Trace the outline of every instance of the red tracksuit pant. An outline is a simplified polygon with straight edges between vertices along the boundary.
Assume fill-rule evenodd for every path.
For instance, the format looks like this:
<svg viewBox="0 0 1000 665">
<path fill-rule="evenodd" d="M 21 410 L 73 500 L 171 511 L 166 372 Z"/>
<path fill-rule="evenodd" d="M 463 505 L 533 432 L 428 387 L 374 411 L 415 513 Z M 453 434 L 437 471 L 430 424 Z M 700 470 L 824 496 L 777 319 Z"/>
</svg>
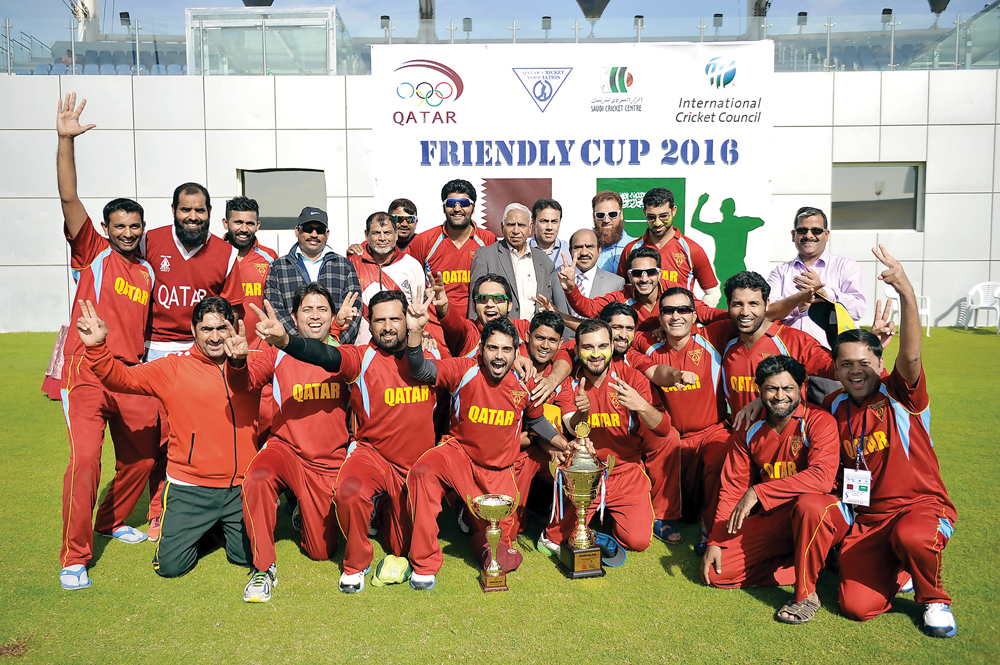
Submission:
<svg viewBox="0 0 1000 665">
<path fill-rule="evenodd" d="M 516 480 L 517 490 L 520 494 L 520 501 L 515 511 L 515 520 L 513 534 L 518 534 L 524 531 L 525 515 L 530 488 L 535 477 L 541 473 L 551 481 L 551 476 L 548 470 L 548 465 L 551 457 L 537 445 L 533 443 L 526 448 L 522 449 L 513 466 L 514 475 Z"/>
<path fill-rule="evenodd" d="M 613 517 L 612 535 L 627 549 L 641 551 L 647 549 L 651 542 L 654 511 L 650 498 L 650 479 L 640 464 L 624 462 L 615 466 L 607 479 L 605 511 Z M 577 521 L 576 508 L 567 497 L 562 496 L 563 519 L 551 522 L 546 530 L 546 537 L 558 544 L 562 544 L 571 536 Z M 600 494 L 598 489 L 598 496 L 590 506 L 587 517 L 588 525 L 600 506 Z"/>
<path fill-rule="evenodd" d="M 723 422 L 711 427 L 681 436 L 681 488 L 684 519 L 701 519 L 705 531 L 710 530 L 716 519 L 716 510 L 721 490 L 721 473 L 731 442 L 732 433 Z"/>
<path fill-rule="evenodd" d="M 287 488 L 298 498 L 302 521 L 301 544 L 309 557 L 315 560 L 328 560 L 336 550 L 338 539 L 338 528 L 331 504 L 334 481 L 346 454 L 345 448 L 338 449 L 339 457 L 329 469 L 319 472 L 309 466 L 287 443 L 272 437 L 248 465 L 242 487 L 242 499 L 245 522 L 252 549 L 254 568 L 264 572 L 276 561 L 274 535 L 278 495 Z"/>
<path fill-rule="evenodd" d="M 518 488 L 512 466 L 502 469 L 489 469 L 475 464 L 454 437 L 446 437 L 440 445 L 424 453 L 413 466 L 407 477 L 410 513 L 413 517 L 413 535 L 410 550 L 410 560 L 415 572 L 424 575 L 436 574 L 441 568 L 443 557 L 438 538 L 437 516 L 440 512 L 446 487 L 453 488 L 465 501 L 487 493 L 503 494 L 517 498 Z M 503 532 L 501 547 L 510 545 L 516 538 L 515 513 L 498 523 Z M 473 533 L 486 529 L 490 524 L 475 517 L 470 508 L 467 513 L 476 524 L 470 524 Z"/>
<path fill-rule="evenodd" d="M 646 454 L 643 461 L 651 487 L 650 494 L 655 519 L 670 520 L 680 519 L 682 506 L 681 489 L 681 476 L 682 462 L 680 437 L 676 430 L 672 430 L 668 436 L 660 437 L 648 432 L 644 433 L 644 438 L 649 437 L 650 441 L 644 441 L 644 449 L 654 451 Z"/>
<path fill-rule="evenodd" d="M 63 529 L 60 559 L 63 567 L 90 562 L 93 550 L 93 530 L 109 534 L 116 528 L 122 526 L 140 498 L 151 471 L 158 449 L 157 408 L 158 400 L 152 397 L 112 393 L 106 390 L 86 366 L 84 358 L 68 357 L 63 368 L 62 402 L 70 446 L 70 458 L 64 478 L 63 497 Z M 106 426 L 110 431 L 116 458 L 115 475 L 94 520 L 100 480 L 102 448 Z"/>
<path fill-rule="evenodd" d="M 373 499 L 377 494 L 385 494 L 379 508 L 380 522 L 384 549 L 396 556 L 406 556 L 410 548 L 412 524 L 406 505 L 406 473 L 388 461 L 370 445 L 360 442 L 343 463 L 334 485 L 334 504 L 336 516 L 346 540 L 343 568 L 344 574 L 355 574 L 364 571 L 372 562 L 374 551 L 368 535 L 368 531 L 374 506 Z"/>
<path fill-rule="evenodd" d="M 942 575 L 942 553 L 950 538 L 953 527 L 941 506 L 932 503 L 918 504 L 894 513 L 878 515 L 859 515 L 850 533 L 844 540 L 839 558 L 840 572 L 839 604 L 844 615 L 853 620 L 866 621 L 890 609 L 892 600 L 899 588 L 898 576 L 901 570 L 907 570 L 912 576 L 916 602 L 924 604 L 935 603 L 951 604 L 950 596 L 943 590 Z"/>
<path fill-rule="evenodd" d="M 843 514 L 838 500 L 834 495 L 804 494 L 772 510 L 751 515 L 745 519 L 739 531 L 725 543 L 722 552 L 721 573 L 716 573 L 714 567 L 710 569 L 711 585 L 718 588 L 745 588 L 758 586 L 795 585 L 795 601 L 801 601 L 814 591 L 818 574 L 823 567 L 830 548 L 846 535 L 850 527 Z"/>
</svg>

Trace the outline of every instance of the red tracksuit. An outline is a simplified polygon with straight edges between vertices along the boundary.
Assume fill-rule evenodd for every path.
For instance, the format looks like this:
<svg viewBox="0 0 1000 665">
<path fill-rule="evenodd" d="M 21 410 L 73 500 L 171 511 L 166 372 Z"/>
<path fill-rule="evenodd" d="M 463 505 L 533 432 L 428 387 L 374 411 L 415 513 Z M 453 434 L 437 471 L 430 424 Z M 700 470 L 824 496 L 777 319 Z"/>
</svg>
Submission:
<svg viewBox="0 0 1000 665">
<path fill-rule="evenodd" d="M 831 493 L 838 468 L 836 423 L 828 412 L 801 403 L 780 434 L 763 419 L 754 423 L 746 434 L 737 436 L 725 462 L 722 474 L 722 488 L 716 520 L 709 539 L 709 545 L 722 547 L 721 574 L 710 568 L 712 586 L 726 588 L 795 584 L 795 601 L 802 601 L 815 590 L 816 581 L 830 548 L 846 534 L 849 528 L 849 512 Z M 737 533 L 732 535 L 727 532 L 727 523 L 736 505 L 751 486 L 755 490 L 761 510 L 748 516 Z"/>
<path fill-rule="evenodd" d="M 373 558 L 373 548 L 368 538 L 368 528 L 373 509 L 373 498 L 380 493 L 385 494 L 381 510 L 385 549 L 397 556 L 406 556 L 410 548 L 412 521 L 406 507 L 406 475 L 420 455 L 435 445 L 433 415 L 436 395 L 430 387 L 411 378 L 406 366 L 405 350 L 397 355 L 388 353 L 370 343 L 365 346 L 344 345 L 339 347 L 343 359 L 338 376 L 351 385 L 351 410 L 359 420 L 356 446 L 343 464 L 334 484 L 334 503 L 338 522 L 345 537 L 344 574 L 355 574 L 364 571 Z M 433 357 L 429 351 L 424 357 Z"/>
<path fill-rule="evenodd" d="M 410 511 L 413 517 L 413 536 L 409 555 L 415 572 L 426 575 L 435 574 L 440 570 L 443 558 L 438 538 L 437 519 L 446 487 L 452 487 L 465 501 L 487 493 L 505 494 L 516 498 L 518 489 L 513 467 L 520 453 L 520 437 L 523 417 L 534 418 L 543 416 L 543 408 L 531 406 L 530 389 L 510 371 L 497 383 L 482 369 L 477 359 L 453 358 L 437 362 L 437 379 L 434 386 L 448 389 L 453 395 L 450 434 L 443 439 L 440 445 L 424 453 L 414 465 L 407 477 Z M 515 515 L 511 514 L 499 523 L 507 546 L 516 538 Z M 474 518 L 478 530 L 484 530 L 489 524 Z"/>
<path fill-rule="evenodd" d="M 110 330 L 106 343 L 114 357 L 129 365 L 137 365 L 145 353 L 144 341 L 150 314 L 150 293 L 153 286 L 153 270 L 139 257 L 127 262 L 96 230 L 89 218 L 73 239 L 64 228 L 71 252 L 71 266 L 80 273 L 77 290 L 72 302 L 71 328 L 65 343 L 61 395 L 70 446 L 70 458 L 64 478 L 62 544 L 60 558 L 63 567 L 90 562 L 93 548 L 93 529 L 106 534 L 123 525 L 141 496 L 158 452 L 156 401 L 153 397 L 112 393 L 101 384 L 84 359 L 84 347 L 74 325 L 81 313 L 77 300 L 90 300 Z M 115 475 L 93 523 L 93 513 L 100 483 L 101 453 L 106 427 L 110 428 L 116 456 Z"/>
<path fill-rule="evenodd" d="M 856 620 L 867 620 L 888 610 L 899 587 L 898 574 L 903 569 L 912 575 L 916 603 L 951 603 L 942 581 L 942 553 L 951 536 L 958 514 L 944 486 L 930 435 L 930 407 L 923 369 L 915 386 L 910 387 L 894 368 L 891 374 L 882 377 L 880 388 L 859 407 L 843 392 L 834 393 L 826 399 L 839 427 L 842 463 L 853 468 L 858 462 L 857 445 L 862 447 L 861 469 L 868 468 L 872 474 L 870 507 L 857 506 L 854 526 L 842 544 L 840 558 L 841 576 L 839 602 L 844 615 Z"/>
<path fill-rule="evenodd" d="M 592 385 L 579 368 L 574 372 L 570 388 L 562 390 L 556 402 L 564 417 L 576 413 L 575 396 L 582 379 L 591 404 L 588 420 L 591 429 L 589 437 L 600 460 L 606 461 L 609 455 L 615 456 L 614 466 L 607 480 L 606 495 L 606 509 L 614 518 L 613 536 L 626 547 L 638 551 L 646 550 L 651 541 L 655 507 L 662 504 L 663 484 L 670 484 L 675 490 L 679 489 L 679 464 L 672 475 L 673 483 L 665 483 L 666 479 L 652 484 L 646 470 L 647 466 L 661 467 L 657 457 L 677 448 L 677 433 L 671 426 L 669 415 L 663 414 L 661 422 L 654 430 L 647 429 L 636 414 L 618 403 L 617 393 L 610 384 L 620 380 L 637 390 L 646 401 L 652 401 L 649 383 L 644 375 L 621 360 L 614 359 L 600 386 Z M 566 498 L 560 497 L 563 502 L 563 519 L 547 526 L 547 537 L 557 543 L 565 541 L 571 534 L 576 523 L 576 511 Z M 587 518 L 588 523 L 599 507 L 599 499 L 591 505 Z"/>
<path fill-rule="evenodd" d="M 246 470 L 242 493 L 243 510 L 256 570 L 267 570 L 275 560 L 274 535 L 277 496 L 287 487 L 298 499 L 302 520 L 301 545 L 311 559 L 328 560 L 336 550 L 338 529 L 331 502 L 334 482 L 347 455 L 349 436 L 347 426 L 348 386 L 334 375 L 314 365 L 299 361 L 270 346 L 261 352 L 268 358 L 268 372 L 254 378 L 255 384 L 270 379 L 273 387 L 274 416 L 271 434 L 264 448 L 257 453 Z"/>
<path fill-rule="evenodd" d="M 472 235 L 459 248 L 446 234 L 443 225 L 417 234 L 407 248 L 407 252 L 423 264 L 426 270 L 436 276 L 438 272 L 442 273 L 450 306 L 461 314 L 467 313 L 470 291 L 470 277 L 472 260 L 477 249 L 494 244 L 497 238 L 493 233 L 483 228 L 475 227 Z"/>
<path fill-rule="evenodd" d="M 477 358 L 483 325 L 478 319 L 474 320 L 465 319 L 463 313 L 467 310 L 459 310 L 449 302 L 448 311 L 441 322 L 444 336 L 454 357 Z M 526 344 L 530 327 L 530 321 L 522 319 L 509 319 L 517 331 L 520 339 L 519 351 L 522 355 L 526 355 Z"/>
<path fill-rule="evenodd" d="M 657 248 L 648 231 L 643 236 L 628 243 L 622 251 L 623 260 L 619 261 L 618 272 L 619 276 L 626 278 L 628 258 L 632 251 L 640 247 L 650 247 L 657 250 L 661 256 L 662 274 L 663 278 L 692 290 L 696 280 L 704 291 L 719 285 L 719 281 L 715 274 L 710 261 L 702 247 L 691 239 L 684 236 L 674 227 L 673 236 L 662 248 Z"/>
</svg>

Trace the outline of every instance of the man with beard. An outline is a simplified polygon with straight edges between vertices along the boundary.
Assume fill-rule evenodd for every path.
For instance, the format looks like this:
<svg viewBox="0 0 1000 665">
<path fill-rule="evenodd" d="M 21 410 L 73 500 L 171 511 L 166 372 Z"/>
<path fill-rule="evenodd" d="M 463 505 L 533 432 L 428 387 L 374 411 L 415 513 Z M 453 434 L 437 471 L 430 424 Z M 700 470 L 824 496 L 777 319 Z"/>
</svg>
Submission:
<svg viewBox="0 0 1000 665">
<path fill-rule="evenodd" d="M 397 239 L 396 246 L 401 252 L 405 251 L 415 237 L 418 220 L 417 209 L 413 202 L 405 198 L 400 198 L 392 201 L 388 207 L 388 214 L 391 215 L 396 224 Z"/>
<path fill-rule="evenodd" d="M 887 268 L 878 278 L 900 294 L 899 350 L 892 373 L 883 376 L 882 342 L 874 334 L 860 329 L 841 333 L 833 350 L 837 376 L 844 388 L 826 399 L 839 429 L 846 501 L 860 483 L 847 478 L 850 470 L 854 479 L 870 477 L 870 490 L 862 501 L 852 500 L 857 520 L 841 546 L 839 604 L 846 617 L 863 622 L 888 611 L 898 590 L 901 570 L 912 575 L 916 602 L 925 604 L 923 631 L 933 637 L 954 637 L 958 628 L 951 610 L 951 598 L 944 589 L 941 575 L 943 552 L 952 535 L 957 513 L 943 482 L 930 434 L 930 406 L 921 353 L 921 330 L 915 291 L 899 262 L 881 246 L 872 252 Z"/>
<path fill-rule="evenodd" d="M 69 333 L 65 341 L 61 394 L 71 454 L 63 481 L 62 534 L 60 584 L 66 590 L 82 589 L 92 585 L 85 568 L 92 558 L 94 532 L 132 544 L 146 540 L 146 534 L 124 523 L 140 498 L 158 451 L 156 402 L 152 397 L 115 394 L 105 388 L 83 360 L 86 348 L 78 335 Z M 106 341 L 112 358 L 131 366 L 139 364 L 145 352 L 144 342 L 150 315 L 150 293 L 153 288 L 153 270 L 137 252 L 145 227 L 143 208 L 133 200 L 118 198 L 105 204 L 101 227 L 107 238 L 98 233 L 77 193 L 77 174 L 74 160 L 75 138 L 96 126 L 81 126 L 79 120 L 87 100 L 76 107 L 75 93 L 60 102 L 57 117 L 58 146 L 57 179 L 72 268 L 79 273 L 71 321 L 82 317 L 80 301 L 95 302 L 95 313 L 110 323 L 115 332 Z M 101 452 L 107 427 L 110 431 L 116 458 L 115 475 L 94 520 L 100 480 Z M 149 519 L 159 514 L 150 510 Z"/>
<path fill-rule="evenodd" d="M 757 366 L 755 377 L 767 415 L 750 427 L 749 431 L 736 437 L 723 468 L 718 512 L 701 566 L 702 580 L 708 585 L 722 589 L 794 584 L 794 596 L 775 616 L 783 623 L 800 624 L 811 620 L 820 606 L 815 584 L 831 547 L 845 536 L 850 526 L 848 509 L 832 493 L 838 467 L 838 434 L 833 416 L 821 409 L 803 404 L 801 394 L 807 372 L 801 363 L 790 357 L 778 355 L 768 357 Z"/>
<path fill-rule="evenodd" d="M 425 384 L 412 378 L 406 368 L 406 297 L 401 291 L 382 291 L 373 295 L 369 303 L 368 314 L 372 338 L 366 346 L 342 345 L 334 347 L 317 340 L 288 335 L 266 300 L 267 316 L 257 325 L 257 334 L 295 359 L 320 366 L 351 386 L 351 409 L 359 420 L 356 446 L 342 466 L 333 487 L 333 500 L 339 524 L 346 537 L 344 568 L 338 587 L 345 593 L 360 593 L 373 556 L 373 548 L 368 537 L 375 496 L 385 494 L 379 508 L 385 549 L 395 556 L 407 556 L 413 524 L 406 506 L 405 480 L 416 459 L 435 444 L 433 420 L 434 394 Z"/>
<path fill-rule="evenodd" d="M 275 385 L 273 430 L 264 446 L 247 467 L 242 492 L 243 510 L 252 548 L 254 569 L 244 592 L 245 602 L 268 602 L 273 587 L 277 585 L 274 534 L 277 496 L 286 488 L 295 494 L 301 517 L 301 547 L 312 560 L 328 560 L 337 549 L 338 529 L 331 502 L 334 483 L 347 454 L 349 435 L 347 426 L 348 390 L 344 380 L 319 367 L 294 359 L 254 335 L 264 346 L 260 370 L 250 367 L 253 385 Z M 311 283 L 299 287 L 294 297 L 293 308 L 300 337 L 324 341 L 328 338 L 334 317 L 333 298 L 321 284 Z"/>
<path fill-rule="evenodd" d="M 234 271 L 238 273 L 242 296 L 242 302 L 232 303 L 240 318 L 251 332 L 255 329 L 257 318 L 246 304 L 252 303 L 258 308 L 262 307 L 264 287 L 271 263 L 277 258 L 277 254 L 271 249 L 259 243 L 256 234 L 260 227 L 258 202 L 254 199 L 238 196 L 226 202 L 226 216 L 223 220 L 223 225 L 226 230 L 224 239 L 238 250 L 237 261 Z M 263 342 L 253 334 L 248 341 L 253 349 L 258 349 Z M 265 400 L 270 395 L 264 395 Z"/>
<path fill-rule="evenodd" d="M 474 497 L 488 492 L 518 497 L 514 466 L 519 454 L 522 423 L 556 448 L 569 451 L 570 445 L 545 418 L 542 408 L 531 405 L 528 386 L 511 371 L 519 343 L 518 334 L 510 320 L 503 317 L 487 322 L 483 328 L 478 358 L 454 358 L 435 362 L 426 359 L 421 351 L 422 329 L 427 320 L 427 304 L 410 308 L 407 314 L 408 339 L 407 358 L 411 376 L 452 392 L 453 411 L 450 432 L 436 447 L 424 453 L 414 465 L 407 478 L 410 511 L 414 522 L 410 557 L 414 572 L 409 584 L 418 591 L 434 588 L 443 559 L 439 541 L 437 519 L 447 486 L 463 497 Z M 518 536 L 515 515 L 511 514 L 499 523 L 504 535 L 495 557 L 508 573 L 521 563 L 522 555 L 510 546 Z M 485 535 L 486 522 L 474 517 L 476 533 L 473 537 L 473 549 L 482 556 L 484 568 L 489 562 L 489 549 Z"/>
<path fill-rule="evenodd" d="M 477 249 L 496 243 L 496 236 L 488 230 L 477 227 L 472 218 L 477 196 L 474 186 L 466 180 L 452 180 L 445 184 L 441 192 L 442 203 L 445 220 L 441 227 L 427 230 L 417 235 L 408 247 L 409 254 L 424 264 L 425 272 L 434 275 L 441 274 L 451 304 L 457 316 L 464 317 L 468 307 L 471 266 Z"/>
<path fill-rule="evenodd" d="M 677 212 L 673 193 L 667 189 L 658 187 L 648 190 L 643 199 L 643 211 L 647 221 L 648 229 L 642 237 L 627 243 L 622 255 L 629 256 L 632 250 L 638 247 L 652 247 L 660 253 L 662 259 L 663 279 L 692 290 L 696 280 L 704 292 L 703 300 L 713 306 L 720 297 L 719 283 L 704 249 L 691 239 L 684 236 L 674 225 L 674 217 Z M 618 275 L 625 277 L 626 266 L 619 264 Z"/>
<path fill-rule="evenodd" d="M 600 242 L 601 252 L 598 268 L 614 274 L 618 272 L 619 265 L 625 246 L 632 240 L 624 232 L 623 202 L 621 197 L 618 193 L 608 190 L 596 193 L 592 200 L 592 205 L 594 228 Z"/>
</svg>

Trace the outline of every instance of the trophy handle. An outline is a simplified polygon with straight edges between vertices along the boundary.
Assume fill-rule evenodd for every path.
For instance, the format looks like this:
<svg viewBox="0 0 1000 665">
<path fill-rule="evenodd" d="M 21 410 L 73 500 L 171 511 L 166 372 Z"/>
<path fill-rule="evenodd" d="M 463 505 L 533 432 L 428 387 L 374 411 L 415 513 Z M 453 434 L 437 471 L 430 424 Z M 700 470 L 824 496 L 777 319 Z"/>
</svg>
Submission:
<svg viewBox="0 0 1000 665">
<path fill-rule="evenodd" d="M 614 455 L 608 455 L 606 462 L 606 473 L 610 474 L 615 464 L 615 459 Z"/>
<path fill-rule="evenodd" d="M 515 499 L 511 508 L 511 513 L 514 513 L 519 506 L 520 505 L 520 501 L 521 493 L 517 492 Z"/>
<path fill-rule="evenodd" d="M 478 513 L 470 495 L 468 493 L 466 496 L 466 504 L 469 509 L 471 514 L 478 517 Z"/>
<path fill-rule="evenodd" d="M 549 466 L 550 475 L 555 479 L 557 473 L 557 469 L 559 465 L 555 459 L 550 459 Z"/>
</svg>

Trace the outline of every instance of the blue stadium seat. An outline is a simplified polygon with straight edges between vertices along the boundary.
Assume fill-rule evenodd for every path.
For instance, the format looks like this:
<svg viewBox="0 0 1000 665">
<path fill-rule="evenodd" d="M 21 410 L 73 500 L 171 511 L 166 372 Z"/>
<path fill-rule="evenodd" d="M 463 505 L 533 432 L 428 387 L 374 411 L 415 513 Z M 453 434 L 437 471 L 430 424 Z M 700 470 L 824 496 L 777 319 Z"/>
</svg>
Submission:
<svg viewBox="0 0 1000 665">
<path fill-rule="evenodd" d="M 15 75 L 31 75 L 32 73 L 33 72 L 29 69 L 25 68 L 19 68 L 15 70 Z"/>
<path fill-rule="evenodd" d="M 96 64 L 85 64 L 83 70 L 83 75 L 95 75 L 99 74 L 99 66 Z"/>
<path fill-rule="evenodd" d="M 182 72 L 185 76 L 188 72 L 187 65 L 185 64 L 181 66 L 182 70 Z"/>
<path fill-rule="evenodd" d="M 131 76 L 133 72 L 131 67 L 126 64 L 119 64 L 115 69 L 116 75 L 122 75 Z"/>
<path fill-rule="evenodd" d="M 48 75 L 50 72 L 52 66 L 47 63 L 43 63 L 36 65 L 34 72 L 35 75 Z"/>
<path fill-rule="evenodd" d="M 90 58 L 92 56 L 94 60 L 98 60 L 99 54 L 97 50 L 90 49 L 85 51 L 85 57 Z"/>
<path fill-rule="evenodd" d="M 160 64 L 154 64 L 150 69 L 151 75 L 167 75 L 167 69 L 164 65 Z"/>
<path fill-rule="evenodd" d="M 118 58 L 123 59 L 125 58 L 125 52 L 122 50 L 115 50 L 112 54 L 113 59 L 114 58 Z"/>
<path fill-rule="evenodd" d="M 50 75 L 62 75 L 66 74 L 68 70 L 66 65 L 61 63 L 57 63 L 51 66 Z"/>
<path fill-rule="evenodd" d="M 100 65 L 100 75 L 113 75 L 116 73 L 115 66 L 109 63 L 110 64 L 104 64 Z"/>
<path fill-rule="evenodd" d="M 182 75 L 183 73 L 181 66 L 176 64 L 172 64 L 167 66 L 167 75 Z"/>
<path fill-rule="evenodd" d="M 137 75 L 145 76 L 149 75 L 149 70 L 144 65 L 140 64 L 138 66 Z"/>
</svg>

